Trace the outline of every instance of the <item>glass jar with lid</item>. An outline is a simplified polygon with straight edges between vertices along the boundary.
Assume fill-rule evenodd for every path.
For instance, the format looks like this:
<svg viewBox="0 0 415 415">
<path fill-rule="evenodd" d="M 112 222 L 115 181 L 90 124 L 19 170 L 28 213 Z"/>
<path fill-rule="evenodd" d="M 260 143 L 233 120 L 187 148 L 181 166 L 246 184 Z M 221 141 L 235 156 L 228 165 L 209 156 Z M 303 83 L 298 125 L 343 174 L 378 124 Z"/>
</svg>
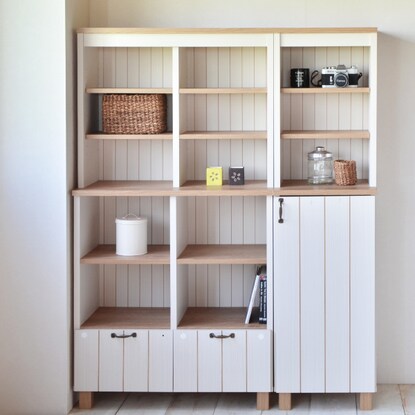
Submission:
<svg viewBox="0 0 415 415">
<path fill-rule="evenodd" d="M 329 184 L 333 182 L 333 157 L 332 153 L 328 151 L 322 146 L 317 146 L 315 150 L 309 153 L 308 154 L 308 184 Z"/>
</svg>

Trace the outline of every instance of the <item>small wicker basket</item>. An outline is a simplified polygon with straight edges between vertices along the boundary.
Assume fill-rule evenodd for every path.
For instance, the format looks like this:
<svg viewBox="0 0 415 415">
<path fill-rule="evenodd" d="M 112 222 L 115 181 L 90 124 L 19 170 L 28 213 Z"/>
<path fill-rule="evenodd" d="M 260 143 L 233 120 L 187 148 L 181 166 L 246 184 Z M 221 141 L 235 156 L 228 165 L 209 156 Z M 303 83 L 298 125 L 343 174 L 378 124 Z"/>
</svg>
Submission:
<svg viewBox="0 0 415 415">
<path fill-rule="evenodd" d="M 166 96 L 163 94 L 109 94 L 103 96 L 102 114 L 103 116 L 103 132 L 109 134 L 159 134 L 165 132 L 167 128 L 167 109 Z"/>
<path fill-rule="evenodd" d="M 335 183 L 342 186 L 353 185 L 357 184 L 356 166 L 356 162 L 353 160 L 335 160 L 334 165 Z"/>
</svg>

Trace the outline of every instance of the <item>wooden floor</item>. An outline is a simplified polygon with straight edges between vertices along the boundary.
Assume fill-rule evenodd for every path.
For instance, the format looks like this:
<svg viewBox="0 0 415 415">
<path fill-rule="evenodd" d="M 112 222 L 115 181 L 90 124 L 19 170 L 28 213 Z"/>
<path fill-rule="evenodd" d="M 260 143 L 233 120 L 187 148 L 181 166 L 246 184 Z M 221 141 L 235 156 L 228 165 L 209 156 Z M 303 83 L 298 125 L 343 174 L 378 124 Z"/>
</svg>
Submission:
<svg viewBox="0 0 415 415">
<path fill-rule="evenodd" d="M 374 396 L 374 411 L 360 411 L 357 407 L 357 400 L 355 394 L 315 394 L 293 395 L 293 411 L 279 411 L 277 395 L 271 393 L 271 409 L 267 411 L 256 411 L 256 394 L 251 393 L 243 394 L 236 393 L 210 394 L 176 393 L 178 394 L 162 393 L 96 393 L 94 409 L 88 410 L 79 410 L 76 406 L 69 414 L 98 415 L 140 415 L 144 414 L 159 415 L 166 414 L 229 415 L 233 414 L 237 415 L 282 414 L 288 415 L 305 414 L 316 415 L 320 414 L 373 415 L 415 415 L 415 385 L 378 385 L 378 391 Z"/>
</svg>

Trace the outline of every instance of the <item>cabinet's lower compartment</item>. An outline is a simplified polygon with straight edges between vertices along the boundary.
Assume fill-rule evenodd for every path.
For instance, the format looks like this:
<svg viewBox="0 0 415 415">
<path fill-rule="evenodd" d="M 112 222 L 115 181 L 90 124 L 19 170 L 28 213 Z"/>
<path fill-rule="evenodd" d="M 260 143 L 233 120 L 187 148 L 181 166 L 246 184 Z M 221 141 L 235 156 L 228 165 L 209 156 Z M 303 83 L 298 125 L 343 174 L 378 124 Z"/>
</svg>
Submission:
<svg viewBox="0 0 415 415">
<path fill-rule="evenodd" d="M 75 330 L 75 381 L 74 390 L 80 392 L 80 406 L 92 407 L 92 393 L 98 391 L 201 392 L 258 392 L 257 405 L 262 409 L 269 407 L 268 395 L 272 388 L 272 335 L 270 331 L 257 329 L 251 330 L 163 330 L 107 329 L 103 330 L 87 329 Z"/>
</svg>

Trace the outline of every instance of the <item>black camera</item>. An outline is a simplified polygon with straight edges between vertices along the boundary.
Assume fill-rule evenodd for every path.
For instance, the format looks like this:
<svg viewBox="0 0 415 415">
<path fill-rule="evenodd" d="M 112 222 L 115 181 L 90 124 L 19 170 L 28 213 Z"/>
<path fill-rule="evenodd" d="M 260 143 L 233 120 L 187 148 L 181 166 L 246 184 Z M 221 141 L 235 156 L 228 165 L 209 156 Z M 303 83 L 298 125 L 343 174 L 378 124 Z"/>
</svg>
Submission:
<svg viewBox="0 0 415 415">
<path fill-rule="evenodd" d="M 350 87 L 358 87 L 358 82 L 362 75 L 358 70 L 356 66 L 347 67 L 344 65 L 338 65 L 336 66 L 332 66 L 326 67 L 322 69 L 321 82 L 321 86 L 326 88 L 333 87 L 331 88 L 339 87 L 337 88 Z"/>
</svg>

